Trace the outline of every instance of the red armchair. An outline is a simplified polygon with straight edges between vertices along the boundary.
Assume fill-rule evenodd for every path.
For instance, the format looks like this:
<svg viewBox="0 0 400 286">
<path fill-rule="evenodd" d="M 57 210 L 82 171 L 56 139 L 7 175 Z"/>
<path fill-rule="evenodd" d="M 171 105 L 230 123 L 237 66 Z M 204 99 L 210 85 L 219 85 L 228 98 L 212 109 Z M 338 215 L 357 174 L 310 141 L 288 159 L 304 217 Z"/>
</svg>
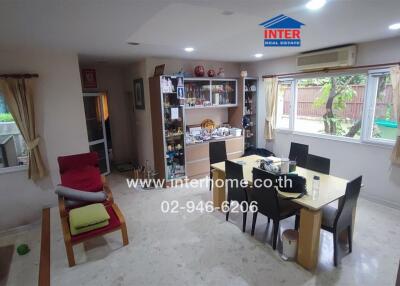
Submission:
<svg viewBox="0 0 400 286">
<path fill-rule="evenodd" d="M 68 216 L 70 209 L 65 206 L 64 197 L 60 196 L 58 197 L 60 217 L 62 226 L 64 239 L 68 261 L 70 267 L 75 265 L 73 249 L 73 245 L 77 244 L 89 239 L 115 231 L 121 230 L 123 242 L 124 246 L 129 244 L 125 220 L 117 205 L 114 203 L 111 191 L 106 181 L 105 176 L 102 176 L 98 167 L 98 156 L 95 151 L 90 153 L 86 153 L 68 156 L 64 156 L 58 157 L 58 161 L 61 180 L 61 185 L 80 190 L 90 192 L 96 192 L 103 191 L 107 193 L 107 198 L 103 203 L 110 217 L 109 223 L 107 226 L 83 233 L 76 235 L 71 235 Z"/>
</svg>

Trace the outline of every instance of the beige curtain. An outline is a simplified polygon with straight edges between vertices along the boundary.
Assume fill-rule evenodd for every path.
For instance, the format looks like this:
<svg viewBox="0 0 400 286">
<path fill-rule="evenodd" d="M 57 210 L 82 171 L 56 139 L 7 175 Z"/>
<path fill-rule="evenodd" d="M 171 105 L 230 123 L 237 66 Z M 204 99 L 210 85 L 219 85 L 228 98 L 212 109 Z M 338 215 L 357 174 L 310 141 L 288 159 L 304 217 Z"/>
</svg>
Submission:
<svg viewBox="0 0 400 286">
<path fill-rule="evenodd" d="M 42 159 L 38 145 L 39 141 L 39 138 L 36 133 L 35 126 L 34 104 L 33 100 L 32 83 L 33 79 L 23 78 L 6 78 L 4 79 L 0 79 L 0 89 L 4 94 L 7 106 L 15 121 L 26 143 L 29 155 L 29 166 L 28 177 L 33 180 L 39 179 L 45 176 L 47 172 Z"/>
<path fill-rule="evenodd" d="M 397 121 L 398 125 L 397 139 L 393 150 L 392 152 L 391 159 L 392 163 L 397 165 L 400 166 L 400 66 L 398 65 L 396 66 L 391 68 L 390 73 L 391 81 L 393 88 L 393 109 L 395 117 Z"/>
<path fill-rule="evenodd" d="M 278 81 L 276 77 L 271 77 L 273 78 L 268 78 L 264 79 L 265 96 L 266 112 L 264 132 L 264 136 L 266 140 L 270 140 L 274 139 L 275 120 L 276 112 L 276 107 L 278 92 Z"/>
</svg>

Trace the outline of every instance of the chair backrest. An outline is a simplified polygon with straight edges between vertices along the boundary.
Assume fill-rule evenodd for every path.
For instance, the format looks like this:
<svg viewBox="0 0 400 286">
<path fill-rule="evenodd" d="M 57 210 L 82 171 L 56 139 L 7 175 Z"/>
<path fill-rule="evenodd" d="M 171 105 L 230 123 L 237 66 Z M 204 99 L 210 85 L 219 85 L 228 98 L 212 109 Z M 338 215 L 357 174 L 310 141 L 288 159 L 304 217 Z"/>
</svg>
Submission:
<svg viewBox="0 0 400 286">
<path fill-rule="evenodd" d="M 232 200 L 240 202 L 239 203 L 243 201 L 247 201 L 247 192 L 245 188 L 241 187 L 241 182 L 243 179 L 243 166 L 241 165 L 228 160 L 226 160 L 225 163 L 226 183 L 228 191 L 228 200 Z"/>
<path fill-rule="evenodd" d="M 209 150 L 210 164 L 212 164 L 225 161 L 226 160 L 227 160 L 226 148 L 226 144 L 225 141 L 217 141 L 213 142 L 210 142 L 209 145 Z"/>
<path fill-rule="evenodd" d="M 59 170 L 61 175 L 66 172 L 72 170 L 81 169 L 84 167 L 88 166 L 92 166 L 98 168 L 99 166 L 99 162 L 98 153 L 96 152 L 90 152 L 88 153 L 84 153 L 72 155 L 65 156 L 61 156 L 57 158 L 59 166 Z"/>
<path fill-rule="evenodd" d="M 305 168 L 307 163 L 308 153 L 309 147 L 308 145 L 292 142 L 291 144 L 289 156 L 289 159 L 297 162 L 297 166 Z"/>
<path fill-rule="evenodd" d="M 339 232 L 348 226 L 351 225 L 352 221 L 353 209 L 355 208 L 360 191 L 362 182 L 362 175 L 347 184 L 345 195 L 339 206 L 336 218 L 335 217 L 334 225 Z"/>
<path fill-rule="evenodd" d="M 269 217 L 274 219 L 279 217 L 279 203 L 277 191 L 275 187 L 277 184 L 277 180 L 278 176 L 275 175 L 257 168 L 253 168 L 253 188 L 250 193 L 250 201 L 256 201 L 258 205 L 258 211 L 263 214 Z"/>
<path fill-rule="evenodd" d="M 306 168 L 310 170 L 326 174 L 329 174 L 330 172 L 330 159 L 323 157 L 311 154 L 308 154 Z"/>
</svg>

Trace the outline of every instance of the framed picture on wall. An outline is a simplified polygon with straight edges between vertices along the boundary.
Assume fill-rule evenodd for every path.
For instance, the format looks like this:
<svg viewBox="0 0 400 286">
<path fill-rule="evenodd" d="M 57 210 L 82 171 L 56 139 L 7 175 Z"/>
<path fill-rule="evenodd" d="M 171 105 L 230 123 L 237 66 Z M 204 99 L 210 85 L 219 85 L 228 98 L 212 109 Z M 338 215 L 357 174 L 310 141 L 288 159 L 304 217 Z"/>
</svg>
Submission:
<svg viewBox="0 0 400 286">
<path fill-rule="evenodd" d="M 96 71 L 95 69 L 82 69 L 82 76 L 83 88 L 97 88 L 97 84 Z"/>
<path fill-rule="evenodd" d="M 144 110 L 145 108 L 144 92 L 143 83 L 143 79 L 141 78 L 137 79 L 136 78 L 133 82 L 133 92 L 135 100 L 135 108 Z"/>
</svg>

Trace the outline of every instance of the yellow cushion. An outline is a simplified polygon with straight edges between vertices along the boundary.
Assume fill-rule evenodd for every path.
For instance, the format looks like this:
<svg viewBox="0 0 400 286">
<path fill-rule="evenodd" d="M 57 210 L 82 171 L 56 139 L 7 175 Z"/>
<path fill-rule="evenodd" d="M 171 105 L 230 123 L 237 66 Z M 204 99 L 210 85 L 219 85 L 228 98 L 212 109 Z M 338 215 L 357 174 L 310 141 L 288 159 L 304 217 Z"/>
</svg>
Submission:
<svg viewBox="0 0 400 286">
<path fill-rule="evenodd" d="M 71 234 L 74 235 L 80 234 L 85 232 L 95 230 L 95 229 L 107 226 L 109 223 L 108 219 L 107 221 L 106 219 L 105 221 L 92 225 L 85 227 L 79 228 L 75 228 L 70 225 Z"/>
<path fill-rule="evenodd" d="M 107 221 L 111 218 L 110 217 L 105 208 L 103 204 L 99 203 L 95 203 L 97 204 L 93 204 L 78 208 L 72 209 L 69 214 L 69 220 L 71 228 L 77 229 L 84 228 L 90 226 L 95 225 L 102 222 Z"/>
</svg>

